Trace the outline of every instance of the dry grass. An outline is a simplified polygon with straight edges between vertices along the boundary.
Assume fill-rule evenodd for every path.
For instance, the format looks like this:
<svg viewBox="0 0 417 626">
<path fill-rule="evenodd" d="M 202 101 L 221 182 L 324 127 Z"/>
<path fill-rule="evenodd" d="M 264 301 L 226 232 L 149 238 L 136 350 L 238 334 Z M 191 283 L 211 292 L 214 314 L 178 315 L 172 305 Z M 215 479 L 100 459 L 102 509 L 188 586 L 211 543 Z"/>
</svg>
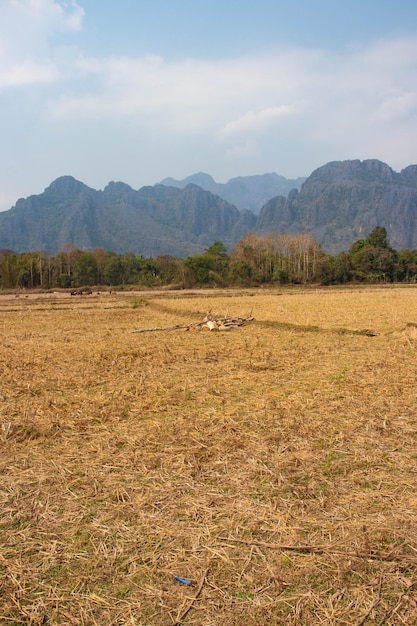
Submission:
<svg viewBox="0 0 417 626">
<path fill-rule="evenodd" d="M 417 624 L 417 451 L 416 447 L 417 291 L 414 287 L 358 290 L 218 292 L 189 294 L 107 295 L 72 298 L 59 294 L 46 298 L 0 297 L 0 423 L 0 615 L 4 624 L 95 625 L 184 625 L 227 626 L 284 624 L 305 625 L 407 625 Z M 138 328 L 185 324 L 201 319 L 209 308 L 217 313 L 246 316 L 252 309 L 255 321 L 228 333 L 170 332 L 132 334 Z M 192 585 L 182 585 L 174 576 L 191 578 Z"/>
</svg>

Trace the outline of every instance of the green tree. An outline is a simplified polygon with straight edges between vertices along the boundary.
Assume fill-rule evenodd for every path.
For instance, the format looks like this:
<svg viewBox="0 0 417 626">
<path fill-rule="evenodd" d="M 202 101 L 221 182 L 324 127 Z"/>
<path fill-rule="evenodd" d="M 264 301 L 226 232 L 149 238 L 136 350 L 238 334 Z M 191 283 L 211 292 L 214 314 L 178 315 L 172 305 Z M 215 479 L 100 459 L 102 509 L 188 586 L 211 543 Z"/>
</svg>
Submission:
<svg viewBox="0 0 417 626">
<path fill-rule="evenodd" d="M 160 255 L 155 259 L 155 263 L 160 279 L 163 284 L 175 284 L 184 287 L 184 260 L 170 255 Z"/>
<path fill-rule="evenodd" d="M 417 282 L 417 250 L 402 249 L 397 254 L 397 279 L 402 281 L 411 282 Z"/>
<path fill-rule="evenodd" d="M 1 288 L 6 289 L 13 288 L 15 285 L 15 274 L 16 254 L 10 251 L 4 250 L 6 251 L 0 251 L 0 284 Z"/>
<path fill-rule="evenodd" d="M 117 255 L 114 253 L 110 253 L 105 263 L 103 270 L 103 281 L 105 285 L 114 286 L 122 285 L 124 281 L 124 268 L 119 255 Z"/>
<path fill-rule="evenodd" d="M 97 272 L 97 284 L 106 284 L 105 279 L 105 270 L 107 263 L 108 259 L 112 257 L 114 253 L 107 251 L 100 247 L 95 247 L 92 252 L 96 262 Z"/>
<path fill-rule="evenodd" d="M 119 284 L 139 284 L 139 279 L 143 264 L 145 259 L 140 255 L 136 255 L 131 252 L 126 252 L 120 256 L 120 260 L 122 267 L 122 282 Z"/>
<path fill-rule="evenodd" d="M 188 271 L 187 280 L 188 284 L 209 284 L 209 275 L 211 267 L 211 259 L 204 254 L 199 254 L 191 257 L 187 257 L 184 263 L 185 267 Z"/>
<path fill-rule="evenodd" d="M 352 278 L 352 263 L 350 254 L 346 252 L 342 252 L 334 256 L 329 256 L 324 259 L 321 270 L 321 281 L 323 285 L 342 284 L 349 282 Z"/>
<path fill-rule="evenodd" d="M 378 248 L 390 248 L 390 245 L 387 239 L 387 232 L 384 227 L 376 226 L 370 234 L 365 241 L 366 241 L 367 246 Z"/>
<path fill-rule="evenodd" d="M 74 281 L 76 286 L 90 285 L 90 286 L 98 284 L 98 271 L 96 259 L 91 251 L 87 251 L 81 253 L 74 266 Z"/>
<path fill-rule="evenodd" d="M 391 282 L 396 278 L 397 262 L 397 253 L 388 242 L 386 228 L 377 226 L 365 240 L 360 240 L 353 244 L 350 250 L 353 277 L 359 280 L 363 280 L 373 282 Z"/>
<path fill-rule="evenodd" d="M 206 255 L 213 256 L 219 259 L 228 259 L 227 250 L 223 242 L 219 241 L 215 241 L 206 251 Z"/>
<path fill-rule="evenodd" d="M 216 241 L 202 254 L 197 254 L 191 257 L 187 257 L 184 263 L 186 270 L 186 279 L 189 286 L 196 284 L 212 284 L 218 286 L 222 286 L 227 283 L 229 264 L 229 259 L 226 248 L 222 242 Z"/>
<path fill-rule="evenodd" d="M 158 268 L 153 258 L 148 258 L 138 257 L 139 269 L 140 267 L 139 273 L 138 280 L 140 284 L 151 287 L 157 285 L 161 282 Z"/>
<path fill-rule="evenodd" d="M 70 288 L 71 286 L 71 276 L 65 273 L 60 273 L 62 274 L 58 274 L 55 278 L 55 285 L 60 288 Z"/>
<path fill-rule="evenodd" d="M 229 268 L 229 274 L 232 284 L 243 285 L 248 285 L 252 283 L 252 267 L 247 261 L 243 260 L 236 260 L 231 262 Z"/>
</svg>

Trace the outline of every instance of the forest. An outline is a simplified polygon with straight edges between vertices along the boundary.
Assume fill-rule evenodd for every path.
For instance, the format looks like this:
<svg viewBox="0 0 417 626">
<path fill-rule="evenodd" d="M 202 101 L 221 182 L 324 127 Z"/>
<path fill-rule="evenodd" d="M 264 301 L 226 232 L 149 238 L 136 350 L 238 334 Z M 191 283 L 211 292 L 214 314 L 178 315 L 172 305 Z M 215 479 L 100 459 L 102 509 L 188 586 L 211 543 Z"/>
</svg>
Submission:
<svg viewBox="0 0 417 626">
<path fill-rule="evenodd" d="M 370 283 L 417 282 L 417 250 L 404 249 L 397 251 L 389 244 L 385 227 L 376 226 L 367 238 L 356 241 L 347 252 L 341 252 L 333 256 L 323 252 L 316 240 L 307 233 L 298 234 L 272 233 L 262 235 L 252 232 L 246 234 L 229 252 L 221 241 L 216 241 L 203 252 L 183 259 L 167 255 L 148 258 L 128 252 L 119 254 L 99 248 L 88 250 L 80 250 L 67 243 L 55 256 L 43 251 L 33 251 L 18 254 L 8 250 L 0 250 L 0 289 L 38 288 L 45 289 L 61 288 L 66 289 L 95 286 L 124 288 L 169 286 L 180 289 L 197 287 L 256 286 L 268 284 L 315 284 L 330 285 L 352 283 Z"/>
</svg>

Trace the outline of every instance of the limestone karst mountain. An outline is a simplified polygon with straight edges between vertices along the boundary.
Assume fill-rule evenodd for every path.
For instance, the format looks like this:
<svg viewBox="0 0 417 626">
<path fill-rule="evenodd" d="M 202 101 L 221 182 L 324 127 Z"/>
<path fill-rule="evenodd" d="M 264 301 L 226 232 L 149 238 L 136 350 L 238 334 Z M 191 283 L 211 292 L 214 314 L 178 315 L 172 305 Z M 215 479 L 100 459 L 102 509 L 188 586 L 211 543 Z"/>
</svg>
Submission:
<svg viewBox="0 0 417 626">
<path fill-rule="evenodd" d="M 307 179 L 299 191 L 291 191 L 288 198 L 278 197 L 270 200 L 262 209 L 257 222 L 257 231 L 264 233 L 272 231 L 297 233 L 307 231 L 319 242 L 325 251 L 333 253 L 348 249 L 353 242 L 367 236 L 375 226 L 382 226 L 386 228 L 391 245 L 396 249 L 417 248 L 417 165 L 410 165 L 399 173 L 394 172 L 387 164 L 377 160 L 351 160 L 340 162 L 331 162 L 315 170 Z"/>
<path fill-rule="evenodd" d="M 256 226 L 256 217 L 249 211 L 240 211 L 222 199 L 194 185 L 181 189 L 160 185 L 144 187 L 136 191 L 124 183 L 110 182 L 103 191 L 97 191 L 69 176 L 63 176 L 54 181 L 43 193 L 19 200 L 13 208 L 0 214 L 0 248 L 7 248 L 19 252 L 31 250 L 44 250 L 53 253 L 68 243 L 81 249 L 99 247 L 119 253 L 128 251 L 154 257 L 163 254 L 185 256 L 208 247 L 216 240 L 220 239 L 229 247 Z"/>
<path fill-rule="evenodd" d="M 279 195 L 286 197 L 292 189 L 299 189 L 306 179 L 301 177 L 296 179 L 288 179 L 275 173 L 266 173 L 261 175 L 243 176 L 233 178 L 224 183 L 218 183 L 208 174 L 200 172 L 192 175 L 182 180 L 178 180 L 171 178 L 164 179 L 161 184 L 183 188 L 189 184 L 194 184 L 221 197 L 238 208 L 251 210 L 253 213 L 258 214 L 263 205 L 271 198 Z"/>
<path fill-rule="evenodd" d="M 219 239 L 229 249 L 249 231 L 266 232 L 310 233 L 320 244 L 325 252 L 333 253 L 348 249 L 353 242 L 368 235 L 376 225 L 385 227 L 391 244 L 396 249 L 417 248 L 417 165 L 410 165 L 398 173 L 379 160 L 351 160 L 331 162 L 316 169 L 302 184 L 285 195 L 270 197 L 262 207 L 258 216 L 251 210 L 238 208 L 219 195 L 190 182 L 184 188 L 159 184 L 135 190 L 123 182 L 111 182 L 100 192 L 69 176 L 60 177 L 49 185 L 43 193 L 19 200 L 10 210 L 0 213 L 0 248 L 21 252 L 33 250 L 43 250 L 54 253 L 68 243 L 81 249 L 99 247 L 119 253 L 128 251 L 154 257 L 164 254 L 183 257 L 203 250 Z M 207 186 L 210 176 L 202 175 Z"/>
</svg>

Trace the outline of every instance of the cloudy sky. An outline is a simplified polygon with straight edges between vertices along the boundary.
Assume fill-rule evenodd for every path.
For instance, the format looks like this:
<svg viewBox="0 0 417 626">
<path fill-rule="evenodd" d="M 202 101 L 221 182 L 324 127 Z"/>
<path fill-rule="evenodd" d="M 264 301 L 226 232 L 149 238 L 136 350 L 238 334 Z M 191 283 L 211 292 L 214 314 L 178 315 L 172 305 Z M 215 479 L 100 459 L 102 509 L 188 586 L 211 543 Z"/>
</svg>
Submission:
<svg viewBox="0 0 417 626">
<path fill-rule="evenodd" d="M 331 160 L 378 158 L 398 171 L 417 160 L 417 4 L 416 0 L 179 0 L 0 0 L 0 210 L 9 209 L 18 198 L 40 193 L 57 177 L 68 174 L 99 190 L 110 181 L 123 181 L 135 188 L 153 184 L 168 176 L 182 178 L 203 170 L 222 183 L 235 176 L 276 172 L 287 177 L 307 176 L 317 167 Z"/>
</svg>

